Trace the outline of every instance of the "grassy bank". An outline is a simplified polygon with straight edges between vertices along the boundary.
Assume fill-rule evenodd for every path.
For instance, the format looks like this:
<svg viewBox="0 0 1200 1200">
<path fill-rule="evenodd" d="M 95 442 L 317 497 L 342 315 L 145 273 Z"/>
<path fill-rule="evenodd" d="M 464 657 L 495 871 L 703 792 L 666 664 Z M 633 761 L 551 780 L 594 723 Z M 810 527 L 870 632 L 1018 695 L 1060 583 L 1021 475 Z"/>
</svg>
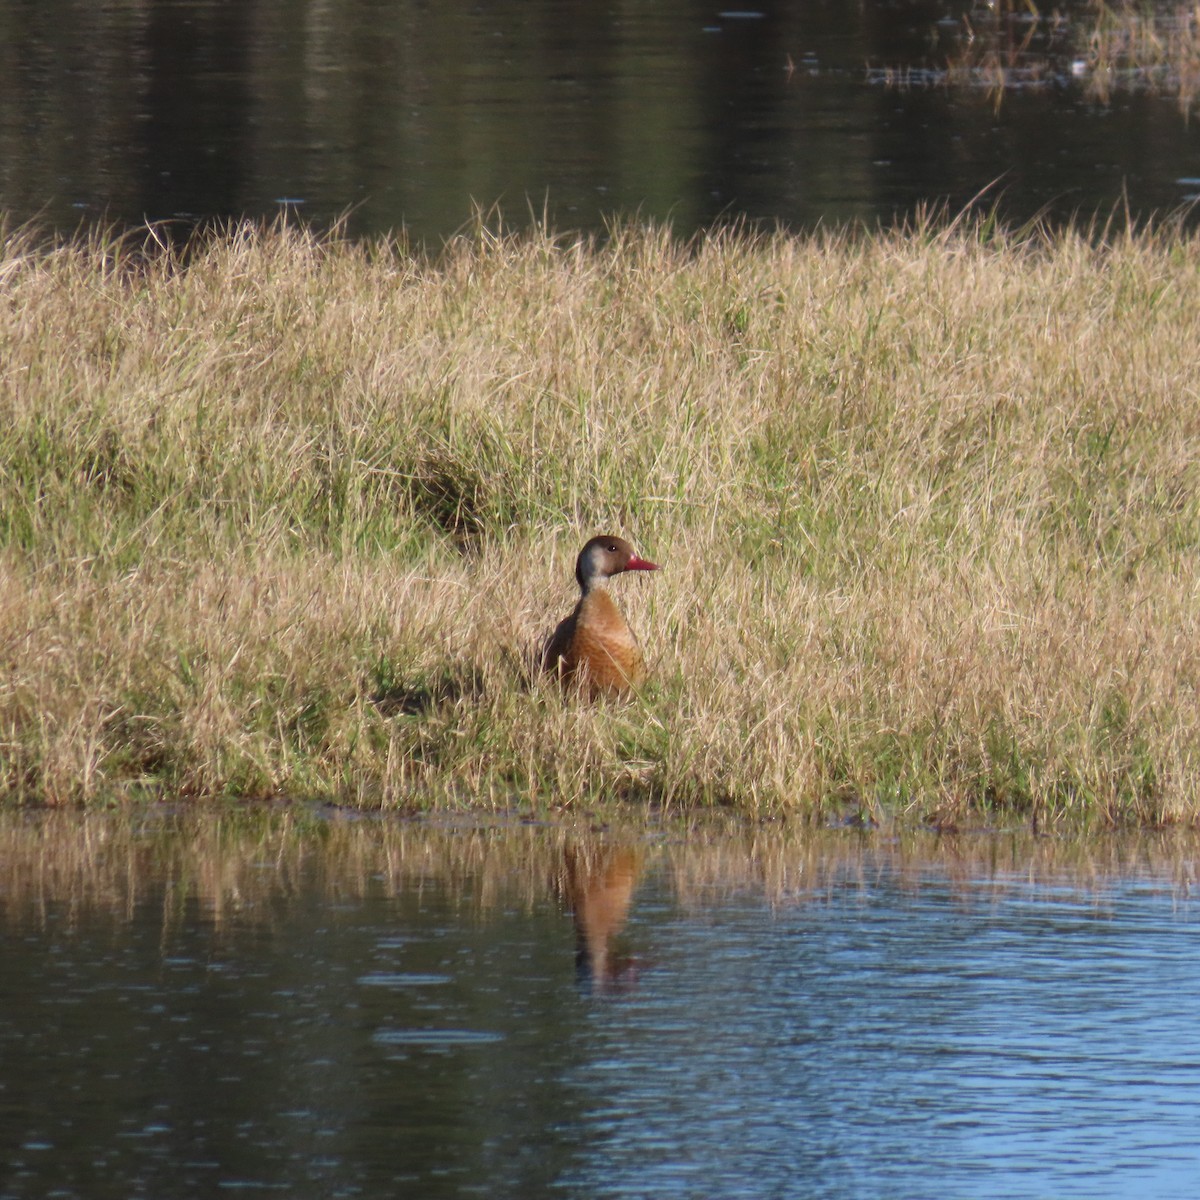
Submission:
<svg viewBox="0 0 1200 1200">
<path fill-rule="evenodd" d="M 0 253 L 0 788 L 20 800 L 97 802 L 148 789 L 172 794 L 325 796 L 360 805 L 589 805 L 612 798 L 830 816 L 889 811 L 949 822 L 996 810 L 1026 819 L 1192 820 L 1200 807 L 1197 451 L 1200 447 L 1200 244 L 1189 234 L 1006 236 L 985 225 L 856 237 L 716 236 L 684 246 L 661 231 L 624 231 L 603 247 L 476 230 L 435 259 L 282 231 L 242 231 L 195 248 L 185 263 L 110 240 L 46 250 L 11 234 Z M 574 602 L 573 557 L 588 535 L 619 531 L 667 569 L 615 585 L 647 652 L 653 683 L 630 703 L 583 704 L 523 679 L 521 656 Z"/>
</svg>

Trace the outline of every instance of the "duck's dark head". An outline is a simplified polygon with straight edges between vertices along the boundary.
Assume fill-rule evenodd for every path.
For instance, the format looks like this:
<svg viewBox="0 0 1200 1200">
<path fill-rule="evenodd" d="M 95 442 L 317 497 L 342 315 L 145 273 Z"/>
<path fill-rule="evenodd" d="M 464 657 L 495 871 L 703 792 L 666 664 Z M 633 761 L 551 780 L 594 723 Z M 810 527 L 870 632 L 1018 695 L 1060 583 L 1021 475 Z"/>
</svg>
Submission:
<svg viewBox="0 0 1200 1200">
<path fill-rule="evenodd" d="M 577 560 L 576 577 L 581 590 L 585 593 L 594 585 L 622 572 L 632 570 L 659 570 L 658 564 L 640 558 L 628 542 L 618 536 L 603 535 L 592 538 L 583 548 Z"/>
</svg>

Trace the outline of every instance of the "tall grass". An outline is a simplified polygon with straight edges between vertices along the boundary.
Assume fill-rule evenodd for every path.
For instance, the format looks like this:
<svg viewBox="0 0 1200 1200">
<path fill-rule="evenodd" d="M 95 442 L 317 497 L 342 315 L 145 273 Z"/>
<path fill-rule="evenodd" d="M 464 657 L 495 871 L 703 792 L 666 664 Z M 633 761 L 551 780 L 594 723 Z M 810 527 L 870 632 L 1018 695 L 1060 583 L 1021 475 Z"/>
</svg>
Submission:
<svg viewBox="0 0 1200 1200">
<path fill-rule="evenodd" d="M 370 806 L 587 806 L 613 799 L 829 818 L 906 812 L 945 824 L 996 812 L 1037 819 L 1194 820 L 1200 800 L 1197 447 L 1200 436 L 1200 244 L 1184 229 L 1009 234 L 986 222 L 933 223 L 879 235 L 721 233 L 682 243 L 662 229 L 619 228 L 603 244 L 475 227 L 433 257 L 289 229 L 238 228 L 172 255 L 104 235 L 51 248 L 10 230 L 0 251 L 0 786 L 18 800 L 101 802 L 132 793 L 319 796 Z M 622 532 L 666 570 L 615 584 L 651 665 L 652 683 L 632 702 L 584 704 L 525 674 L 524 654 L 573 604 L 573 556 L 593 532 Z"/>
</svg>

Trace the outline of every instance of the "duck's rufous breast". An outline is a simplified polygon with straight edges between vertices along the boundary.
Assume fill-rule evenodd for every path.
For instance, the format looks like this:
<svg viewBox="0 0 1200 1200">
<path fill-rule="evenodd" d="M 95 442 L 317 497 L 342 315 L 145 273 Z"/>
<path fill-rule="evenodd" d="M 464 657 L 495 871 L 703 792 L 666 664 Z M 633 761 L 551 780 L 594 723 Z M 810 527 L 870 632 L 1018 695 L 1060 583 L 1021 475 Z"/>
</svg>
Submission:
<svg viewBox="0 0 1200 1200">
<path fill-rule="evenodd" d="M 606 589 L 597 588 L 582 598 L 573 613 L 559 625 L 546 648 L 545 661 L 548 668 L 559 672 L 564 679 L 574 679 L 591 694 L 618 694 L 642 683 L 646 675 L 643 656 L 637 640 Z"/>
</svg>

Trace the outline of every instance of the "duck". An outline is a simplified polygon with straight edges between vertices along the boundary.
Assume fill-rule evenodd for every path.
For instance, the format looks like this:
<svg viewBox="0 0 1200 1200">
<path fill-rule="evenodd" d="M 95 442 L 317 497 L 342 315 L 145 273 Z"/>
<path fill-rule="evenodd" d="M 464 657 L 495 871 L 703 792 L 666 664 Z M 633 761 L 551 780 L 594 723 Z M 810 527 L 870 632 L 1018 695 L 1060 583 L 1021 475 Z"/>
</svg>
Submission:
<svg viewBox="0 0 1200 1200">
<path fill-rule="evenodd" d="M 659 565 L 638 556 L 628 541 L 613 535 L 591 537 L 579 553 L 575 572 L 581 595 L 572 613 L 561 621 L 545 643 L 540 657 L 543 670 L 577 686 L 591 698 L 623 695 L 640 685 L 647 675 L 640 645 L 609 592 L 608 585 L 610 578 L 627 571 L 656 571 Z"/>
</svg>

